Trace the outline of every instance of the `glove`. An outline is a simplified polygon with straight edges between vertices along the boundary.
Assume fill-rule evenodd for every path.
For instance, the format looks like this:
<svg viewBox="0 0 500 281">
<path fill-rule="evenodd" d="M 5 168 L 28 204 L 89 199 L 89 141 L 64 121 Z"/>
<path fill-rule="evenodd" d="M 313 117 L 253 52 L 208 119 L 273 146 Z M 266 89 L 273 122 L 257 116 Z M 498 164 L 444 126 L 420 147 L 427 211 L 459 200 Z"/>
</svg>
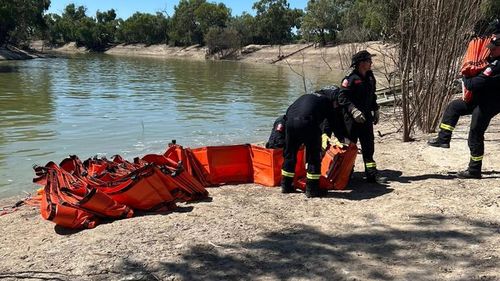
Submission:
<svg viewBox="0 0 500 281">
<path fill-rule="evenodd" d="M 363 123 L 367 120 L 366 119 L 362 112 L 357 109 L 358 108 L 353 108 L 351 111 L 351 113 L 354 119 L 357 123 Z"/>
<path fill-rule="evenodd" d="M 322 149 L 325 150 L 327 149 L 331 139 L 329 138 L 327 134 L 322 134 Z"/>
<path fill-rule="evenodd" d="M 373 124 L 376 125 L 378 124 L 380 115 L 378 110 L 376 110 L 375 112 L 374 110 L 373 119 L 374 117 L 373 121 Z"/>
<path fill-rule="evenodd" d="M 341 148 L 344 147 L 344 144 L 340 142 L 337 138 L 333 138 L 331 141 L 332 144 L 336 146 Z"/>
</svg>

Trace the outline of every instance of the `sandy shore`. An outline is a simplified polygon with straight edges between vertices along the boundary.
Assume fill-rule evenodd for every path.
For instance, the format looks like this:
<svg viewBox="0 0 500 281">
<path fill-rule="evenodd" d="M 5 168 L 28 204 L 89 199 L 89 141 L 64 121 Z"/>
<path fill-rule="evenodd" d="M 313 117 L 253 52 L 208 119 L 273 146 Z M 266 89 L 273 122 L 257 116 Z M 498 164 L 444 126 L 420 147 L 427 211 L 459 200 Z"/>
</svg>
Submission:
<svg viewBox="0 0 500 281">
<path fill-rule="evenodd" d="M 429 148 L 425 142 L 429 135 L 418 135 L 415 142 L 403 143 L 388 119 L 388 113 L 377 128 L 382 136 L 376 136 L 376 159 L 383 174 L 390 179 L 386 186 L 365 184 L 360 173 L 362 165 L 359 156 L 350 190 L 331 192 L 327 198 L 308 199 L 302 194 L 281 195 L 278 188 L 268 188 L 251 184 L 227 186 L 210 189 L 211 201 L 182 205 L 175 213 L 147 215 L 100 225 L 92 230 L 70 232 L 54 227 L 53 223 L 41 219 L 37 209 L 25 206 L 13 213 L 0 217 L 0 249 L 0 279 L 7 280 L 306 280 L 499 280 L 500 248 L 499 190 L 500 120 L 494 119 L 486 135 L 485 176 L 482 180 L 457 180 L 451 172 L 466 168 L 469 153 L 466 143 L 469 119 L 465 118 L 459 123 L 450 149 Z"/>
<path fill-rule="evenodd" d="M 233 60 L 245 62 L 284 65 L 312 67 L 327 70 L 334 68 L 339 69 L 347 69 L 350 63 L 350 56 L 361 49 L 366 49 L 373 53 L 380 55 L 374 59 L 375 64 L 380 66 L 388 63 L 388 60 L 384 63 L 384 57 L 379 54 L 388 54 L 392 53 L 392 49 L 390 45 L 378 41 L 355 44 L 347 44 L 330 47 L 317 47 L 312 44 L 266 45 L 251 45 L 245 46 L 239 54 Z M 107 50 L 104 54 L 123 56 L 142 56 L 164 58 L 177 58 L 201 60 L 210 59 L 214 59 L 207 56 L 207 48 L 196 45 L 185 47 L 171 47 L 164 44 L 158 45 L 130 44 L 121 44 Z M 78 47 L 75 43 L 69 43 L 63 46 L 56 48 L 44 46 L 42 41 L 34 41 L 30 46 L 31 49 L 44 53 L 76 54 L 83 53 L 88 53 L 88 50 L 82 47 Z M 0 50 L 0 60 L 17 59 L 27 59 L 37 57 L 37 55 L 18 50 L 14 52 L 5 48 Z"/>
</svg>

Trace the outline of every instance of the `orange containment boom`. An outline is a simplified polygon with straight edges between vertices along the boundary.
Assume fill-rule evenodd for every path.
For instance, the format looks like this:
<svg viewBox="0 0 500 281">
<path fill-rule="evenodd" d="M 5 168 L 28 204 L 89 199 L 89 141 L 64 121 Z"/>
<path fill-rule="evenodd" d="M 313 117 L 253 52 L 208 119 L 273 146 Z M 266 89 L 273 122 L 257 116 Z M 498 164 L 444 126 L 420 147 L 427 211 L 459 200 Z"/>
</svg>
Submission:
<svg viewBox="0 0 500 281">
<path fill-rule="evenodd" d="M 69 173 L 63 170 L 53 162 L 49 162 L 45 167 L 34 167 L 38 176 L 37 181 L 45 184 L 41 202 L 41 213 L 42 217 L 64 227 L 71 228 L 93 228 L 98 224 L 99 218 L 110 218 L 114 219 L 127 218 L 133 216 L 133 211 L 128 207 L 115 201 L 101 191 L 90 187 L 87 183 L 80 179 L 74 177 Z"/>
<path fill-rule="evenodd" d="M 331 145 L 327 151 L 326 151 L 321 163 L 321 176 L 319 180 L 320 188 L 328 190 L 343 190 L 348 186 L 354 166 L 358 150 L 356 144 L 352 143 L 347 146 L 343 146 Z M 305 191 L 306 180 L 305 178 L 301 178 L 297 183 L 297 187 Z"/>
<path fill-rule="evenodd" d="M 465 77 L 473 77 L 477 75 L 487 67 L 488 63 L 487 59 L 490 54 L 490 50 L 486 47 L 492 39 L 489 37 L 476 37 L 469 42 L 464 59 L 462 65 L 461 70 L 461 74 Z M 463 100 L 467 102 L 472 101 L 472 92 L 471 92 L 463 87 Z"/>
<path fill-rule="evenodd" d="M 193 149 L 185 148 L 175 144 L 170 144 L 164 154 L 149 154 L 130 163 L 117 154 L 111 161 L 105 158 L 89 158 L 83 162 L 76 156 L 71 156 L 63 160 L 59 166 L 50 161 L 45 167 L 35 167 L 36 177 L 33 181 L 44 186 L 40 205 L 42 217 L 66 228 L 94 228 L 101 219 L 117 219 L 131 217 L 135 211 L 169 211 L 176 208 L 176 202 L 184 202 L 200 200 L 208 197 L 208 192 L 205 187 L 225 184 L 256 183 L 267 186 L 276 186 L 280 184 L 283 159 L 282 149 L 267 149 L 263 147 L 248 144 L 221 146 L 210 146 Z M 348 183 L 357 152 L 357 146 L 353 144 L 346 148 L 332 146 L 323 159 L 320 184 L 322 188 L 333 189 L 344 189 Z M 300 149 L 297 155 L 294 183 L 303 186 L 306 173 L 305 164 L 305 149 Z"/>
<path fill-rule="evenodd" d="M 249 150 L 251 146 L 248 144 L 241 145 L 215 146 L 210 146 L 193 149 L 191 151 L 195 161 L 202 172 L 204 176 L 211 185 L 236 184 L 253 182 L 252 162 L 251 162 Z"/>
<path fill-rule="evenodd" d="M 350 180 L 357 155 L 358 149 L 355 143 L 351 143 L 347 146 L 342 147 L 335 145 L 331 145 L 329 149 L 326 152 L 322 160 L 321 169 L 322 176 L 326 179 L 326 189 L 332 189 L 341 190 L 346 188 Z"/>
<path fill-rule="evenodd" d="M 45 167 L 35 167 L 36 177 L 34 182 L 44 186 L 40 204 L 42 217 L 64 227 L 78 229 L 95 227 L 101 219 L 114 219 L 127 218 L 133 216 L 133 210 L 144 211 L 169 211 L 176 208 L 176 202 L 199 200 L 208 197 L 208 192 L 199 182 L 183 170 L 181 163 L 176 163 L 162 155 L 154 155 L 150 154 L 134 163 L 129 162 L 116 155 L 112 161 L 95 157 L 82 162 L 75 156 L 64 159 L 59 166 L 50 161 Z"/>
</svg>

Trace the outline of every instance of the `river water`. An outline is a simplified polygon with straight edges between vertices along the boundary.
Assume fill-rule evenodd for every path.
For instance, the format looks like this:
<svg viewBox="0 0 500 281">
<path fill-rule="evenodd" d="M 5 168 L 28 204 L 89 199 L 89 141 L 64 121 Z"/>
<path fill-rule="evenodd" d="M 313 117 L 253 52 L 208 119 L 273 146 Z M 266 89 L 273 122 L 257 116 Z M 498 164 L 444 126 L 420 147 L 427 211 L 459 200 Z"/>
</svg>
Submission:
<svg viewBox="0 0 500 281">
<path fill-rule="evenodd" d="M 77 155 L 83 160 L 96 155 L 110 157 L 118 153 L 129 160 L 150 153 L 161 153 L 172 139 L 176 139 L 178 144 L 189 147 L 230 144 L 263 142 L 267 140 L 274 121 L 299 96 L 304 93 L 303 78 L 296 73 L 305 73 L 308 90 L 340 81 L 342 73 L 330 71 L 323 73 L 313 70 L 292 69 L 283 66 L 250 64 L 222 61 L 199 61 L 120 57 L 104 55 L 85 55 L 70 57 L 0 62 L 0 198 L 31 192 L 37 188 L 32 182 L 34 164 L 43 165 L 50 161 L 58 163 L 69 155 Z"/>
</svg>

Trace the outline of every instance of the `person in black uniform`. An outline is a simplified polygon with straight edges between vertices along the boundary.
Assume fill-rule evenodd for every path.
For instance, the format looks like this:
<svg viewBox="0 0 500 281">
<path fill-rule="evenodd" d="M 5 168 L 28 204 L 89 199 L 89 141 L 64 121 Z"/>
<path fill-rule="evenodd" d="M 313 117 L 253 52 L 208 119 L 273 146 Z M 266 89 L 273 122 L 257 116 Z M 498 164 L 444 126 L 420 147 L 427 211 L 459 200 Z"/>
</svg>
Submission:
<svg viewBox="0 0 500 281">
<path fill-rule="evenodd" d="M 325 191 L 319 189 L 319 179 L 321 175 L 321 153 L 322 131 L 320 127 L 321 124 L 326 118 L 331 125 L 339 121 L 335 119 L 335 102 L 338 92 L 338 88 L 333 87 L 320 90 L 313 93 L 303 95 L 290 105 L 286 112 L 285 139 L 285 144 L 283 153 L 284 159 L 282 167 L 282 174 L 281 189 L 282 193 L 290 193 L 295 191 L 293 184 L 294 173 L 297 160 L 297 153 L 301 145 L 304 144 L 306 148 L 307 173 L 306 178 L 306 197 L 317 197 L 325 195 Z"/>
<path fill-rule="evenodd" d="M 458 172 L 457 176 L 461 178 L 481 178 L 482 161 L 484 152 L 484 134 L 489 125 L 491 119 L 500 112 L 500 32 L 493 36 L 491 41 L 487 47 L 490 49 L 489 64 L 485 70 L 477 76 L 470 78 L 463 78 L 464 87 L 473 93 L 473 98 L 471 102 L 467 103 L 461 99 L 454 100 L 449 104 L 445 110 L 440 127 L 440 130 L 437 138 L 429 140 L 428 144 L 435 147 L 449 148 L 453 130 L 457 123 L 460 116 L 472 114 L 468 142 L 471 156 L 468 169 Z"/>
<path fill-rule="evenodd" d="M 379 177 L 376 163 L 373 158 L 374 152 L 374 132 L 373 125 L 377 124 L 379 120 L 379 107 L 376 101 L 376 97 L 375 93 L 376 87 L 376 81 L 371 69 L 372 65 L 372 57 L 375 56 L 364 50 L 353 55 L 351 65 L 354 69 L 348 76 L 343 79 L 339 96 L 338 101 L 343 110 L 344 120 L 347 132 L 347 138 L 355 144 L 359 138 L 361 146 L 363 159 L 365 166 L 365 171 L 367 182 L 383 182 L 383 178 Z"/>
</svg>

